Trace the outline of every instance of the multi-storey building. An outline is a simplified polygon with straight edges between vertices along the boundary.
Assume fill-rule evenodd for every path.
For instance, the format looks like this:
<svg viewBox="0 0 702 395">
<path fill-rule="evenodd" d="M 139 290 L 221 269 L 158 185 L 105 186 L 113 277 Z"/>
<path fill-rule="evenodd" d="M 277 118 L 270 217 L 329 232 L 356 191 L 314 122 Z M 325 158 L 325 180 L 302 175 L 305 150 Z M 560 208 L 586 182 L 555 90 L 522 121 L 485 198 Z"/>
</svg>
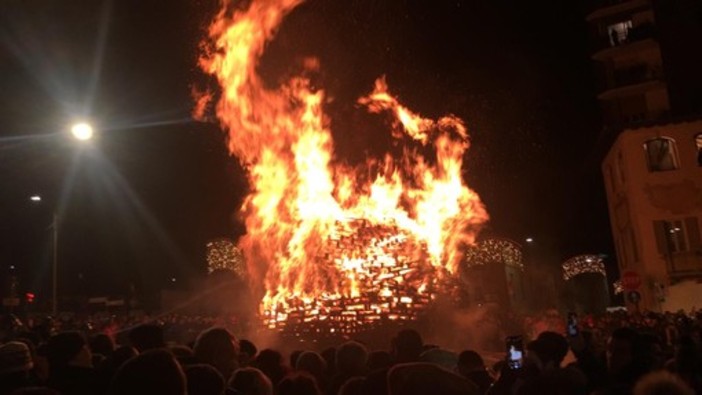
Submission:
<svg viewBox="0 0 702 395">
<path fill-rule="evenodd" d="M 702 307 L 702 243 L 700 239 L 700 222 L 702 215 L 702 94 L 702 2 L 695 0 L 627 0 L 604 2 L 586 17 L 593 34 L 595 45 L 592 56 L 600 75 L 600 92 L 598 96 L 602 108 L 603 133 L 608 149 L 602 168 L 607 194 L 612 229 L 620 272 L 636 272 L 642 280 L 637 292 L 642 299 L 630 298 L 629 307 L 657 310 L 672 310 Z"/>
</svg>

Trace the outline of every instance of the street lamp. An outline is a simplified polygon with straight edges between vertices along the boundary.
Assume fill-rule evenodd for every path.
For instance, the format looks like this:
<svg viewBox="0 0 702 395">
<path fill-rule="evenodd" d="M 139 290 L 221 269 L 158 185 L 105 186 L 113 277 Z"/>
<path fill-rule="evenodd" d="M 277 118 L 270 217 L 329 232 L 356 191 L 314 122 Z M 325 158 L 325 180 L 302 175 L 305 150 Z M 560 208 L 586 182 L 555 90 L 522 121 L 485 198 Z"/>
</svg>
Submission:
<svg viewBox="0 0 702 395">
<path fill-rule="evenodd" d="M 71 126 L 71 133 L 73 137 L 81 141 L 85 141 L 90 140 L 93 136 L 93 127 L 89 123 L 85 122 L 79 122 Z"/>
<path fill-rule="evenodd" d="M 535 240 L 531 237 L 528 237 L 524 240 L 528 243 L 531 243 Z"/>
<path fill-rule="evenodd" d="M 52 233 L 52 304 L 51 309 L 54 316 L 58 313 L 58 286 L 57 282 L 58 268 L 58 239 L 59 237 L 58 214 L 54 208 L 52 216 L 52 221 L 51 225 Z M 79 122 L 71 125 L 70 132 L 74 138 L 82 142 L 86 142 L 92 138 L 94 134 L 93 126 L 86 122 Z M 42 202 L 42 197 L 36 194 L 29 197 L 30 201 L 36 204 Z"/>
</svg>

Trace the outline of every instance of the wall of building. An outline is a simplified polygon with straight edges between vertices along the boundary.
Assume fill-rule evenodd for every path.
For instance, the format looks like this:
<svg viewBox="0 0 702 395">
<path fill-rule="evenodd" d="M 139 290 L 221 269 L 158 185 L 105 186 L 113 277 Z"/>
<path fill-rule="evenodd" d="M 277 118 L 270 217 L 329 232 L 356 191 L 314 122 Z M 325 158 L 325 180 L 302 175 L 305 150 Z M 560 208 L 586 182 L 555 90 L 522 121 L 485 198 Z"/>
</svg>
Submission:
<svg viewBox="0 0 702 395">
<path fill-rule="evenodd" d="M 678 305 L 684 299 L 679 296 L 680 290 L 688 290 L 687 286 L 680 288 L 675 285 L 687 278 L 702 275 L 702 251 L 698 250 L 699 240 L 684 253 L 670 253 L 661 242 L 660 233 L 657 237 L 654 221 L 695 219 L 698 226 L 702 215 L 702 168 L 698 164 L 698 151 L 695 141 L 695 135 L 702 132 L 702 121 L 695 121 L 625 130 L 620 135 L 603 162 L 603 170 L 608 198 L 610 215 L 620 271 L 633 270 L 639 273 L 643 278 L 641 307 L 657 310 L 664 309 L 671 303 Z M 643 144 L 658 137 L 668 137 L 675 140 L 678 154 L 679 168 L 675 170 L 650 172 Z M 667 302 L 668 298 L 675 296 L 676 302 Z M 686 269 L 687 274 L 681 276 L 680 269 Z"/>
<path fill-rule="evenodd" d="M 669 311 L 688 310 L 692 308 L 698 308 L 702 307 L 702 283 L 699 281 L 692 280 L 688 280 L 669 286 L 663 294 L 662 310 Z"/>
</svg>

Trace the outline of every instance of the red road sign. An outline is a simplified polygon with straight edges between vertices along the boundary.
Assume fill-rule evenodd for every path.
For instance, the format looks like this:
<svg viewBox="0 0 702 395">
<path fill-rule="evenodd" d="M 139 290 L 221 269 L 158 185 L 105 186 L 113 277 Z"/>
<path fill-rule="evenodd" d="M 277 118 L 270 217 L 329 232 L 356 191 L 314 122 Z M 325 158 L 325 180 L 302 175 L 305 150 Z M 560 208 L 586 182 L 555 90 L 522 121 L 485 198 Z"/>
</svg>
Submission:
<svg viewBox="0 0 702 395">
<path fill-rule="evenodd" d="M 627 291 L 634 291 L 638 289 L 642 284 L 642 280 L 638 273 L 631 271 L 625 271 L 622 275 L 621 280 L 622 288 Z"/>
</svg>

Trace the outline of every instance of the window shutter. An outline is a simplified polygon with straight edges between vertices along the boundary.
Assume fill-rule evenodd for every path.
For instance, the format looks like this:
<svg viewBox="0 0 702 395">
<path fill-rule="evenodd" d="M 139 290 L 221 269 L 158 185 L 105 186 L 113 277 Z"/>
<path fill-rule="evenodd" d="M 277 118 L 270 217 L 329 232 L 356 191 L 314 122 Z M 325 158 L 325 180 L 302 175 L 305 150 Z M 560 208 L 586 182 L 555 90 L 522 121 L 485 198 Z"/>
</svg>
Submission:
<svg viewBox="0 0 702 395">
<path fill-rule="evenodd" d="M 700 231 L 697 217 L 689 217 L 685 219 L 685 225 L 687 232 L 689 244 L 690 251 L 696 251 L 700 249 L 702 245 L 700 238 Z"/>
<path fill-rule="evenodd" d="M 656 242 L 659 254 L 664 255 L 669 255 L 667 240 L 665 221 L 654 221 L 653 226 L 654 224 L 654 229 L 656 240 Z"/>
</svg>

